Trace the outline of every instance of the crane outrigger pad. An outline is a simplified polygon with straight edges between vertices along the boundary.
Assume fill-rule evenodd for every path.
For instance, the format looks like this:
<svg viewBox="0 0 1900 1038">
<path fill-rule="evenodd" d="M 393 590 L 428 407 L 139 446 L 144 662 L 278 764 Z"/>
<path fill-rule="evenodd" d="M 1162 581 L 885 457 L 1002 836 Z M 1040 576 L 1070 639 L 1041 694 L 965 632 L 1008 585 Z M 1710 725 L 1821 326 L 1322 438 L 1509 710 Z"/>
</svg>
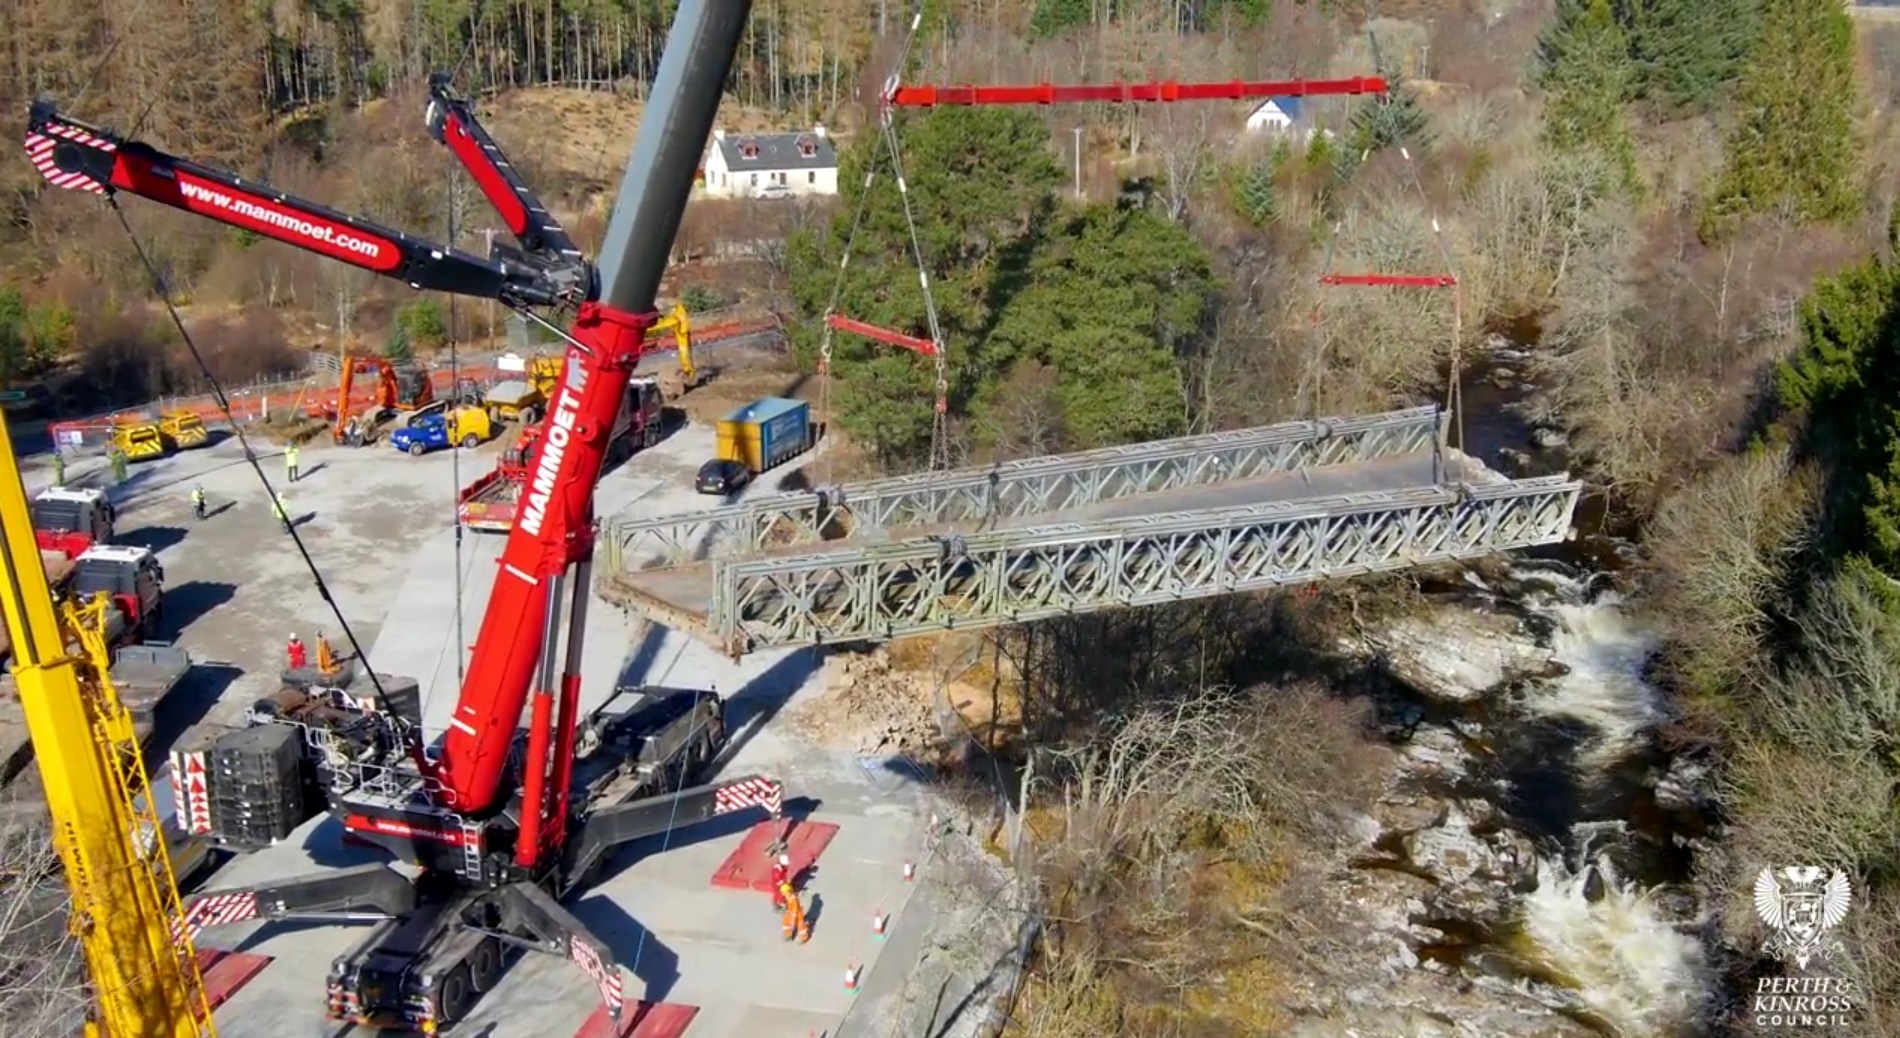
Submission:
<svg viewBox="0 0 1900 1038">
<path fill-rule="evenodd" d="M 772 888 L 771 867 L 780 852 L 789 856 L 792 877 L 806 877 L 815 867 L 820 856 L 839 831 L 835 824 L 802 820 L 795 821 L 775 819 L 752 826 L 740 845 L 711 876 L 711 885 L 718 888 L 770 892 Z"/>
<path fill-rule="evenodd" d="M 574 1038 L 678 1038 L 687 1031 L 699 1012 L 699 1007 L 674 1003 L 650 1003 L 642 1002 L 627 1006 L 617 1028 L 605 1007 L 597 1008 L 575 1033 Z"/>
<path fill-rule="evenodd" d="M 203 978 L 207 1007 L 214 1011 L 230 1000 L 241 988 L 255 978 L 274 961 L 272 957 L 247 953 L 201 948 L 198 952 L 198 965 Z"/>
</svg>

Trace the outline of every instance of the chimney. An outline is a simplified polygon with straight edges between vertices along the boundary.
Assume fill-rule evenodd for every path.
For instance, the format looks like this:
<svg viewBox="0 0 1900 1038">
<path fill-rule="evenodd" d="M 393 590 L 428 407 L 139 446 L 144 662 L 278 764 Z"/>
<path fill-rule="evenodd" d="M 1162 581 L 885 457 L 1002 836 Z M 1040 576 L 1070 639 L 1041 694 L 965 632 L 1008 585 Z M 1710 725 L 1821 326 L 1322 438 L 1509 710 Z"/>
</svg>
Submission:
<svg viewBox="0 0 1900 1038">
<path fill-rule="evenodd" d="M 827 130 L 823 123 L 818 123 L 814 125 L 814 132 L 815 136 L 822 140 L 827 137 Z"/>
</svg>

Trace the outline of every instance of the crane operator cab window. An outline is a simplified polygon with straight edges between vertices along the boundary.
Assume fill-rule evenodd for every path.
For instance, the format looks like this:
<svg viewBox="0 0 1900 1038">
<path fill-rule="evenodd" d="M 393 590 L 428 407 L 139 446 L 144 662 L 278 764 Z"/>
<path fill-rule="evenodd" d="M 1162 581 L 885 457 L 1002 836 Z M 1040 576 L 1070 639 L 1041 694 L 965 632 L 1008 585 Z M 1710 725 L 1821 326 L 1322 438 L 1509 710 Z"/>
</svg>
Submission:
<svg viewBox="0 0 1900 1038">
<path fill-rule="evenodd" d="M 414 402 L 423 399 L 425 394 L 425 387 L 428 383 L 428 373 L 419 369 L 400 369 L 394 374 L 399 396 L 402 402 Z"/>
</svg>

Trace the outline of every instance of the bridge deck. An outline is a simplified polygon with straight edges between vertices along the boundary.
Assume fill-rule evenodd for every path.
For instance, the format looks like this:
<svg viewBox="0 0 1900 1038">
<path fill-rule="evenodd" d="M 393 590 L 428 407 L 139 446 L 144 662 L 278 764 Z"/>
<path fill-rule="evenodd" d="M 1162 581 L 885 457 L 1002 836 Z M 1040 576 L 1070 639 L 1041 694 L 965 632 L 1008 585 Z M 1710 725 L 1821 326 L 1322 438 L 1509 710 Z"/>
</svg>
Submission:
<svg viewBox="0 0 1900 1038">
<path fill-rule="evenodd" d="M 1505 486 L 1510 480 L 1455 450 L 1446 450 L 1442 457 L 1430 451 L 1225 483 L 1186 487 L 1166 492 L 1119 498 L 1056 512 L 998 518 L 988 523 L 962 522 L 879 532 L 870 538 L 783 547 L 747 554 L 748 562 L 797 557 L 801 562 L 834 557 L 843 563 L 880 544 L 931 536 L 991 534 L 1077 524 L 1101 524 L 1160 516 L 1404 491 L 1449 482 L 1477 486 Z M 606 581 L 602 590 L 614 601 L 665 624 L 706 633 L 716 583 L 715 562 L 704 560 L 680 566 L 623 570 Z"/>
</svg>

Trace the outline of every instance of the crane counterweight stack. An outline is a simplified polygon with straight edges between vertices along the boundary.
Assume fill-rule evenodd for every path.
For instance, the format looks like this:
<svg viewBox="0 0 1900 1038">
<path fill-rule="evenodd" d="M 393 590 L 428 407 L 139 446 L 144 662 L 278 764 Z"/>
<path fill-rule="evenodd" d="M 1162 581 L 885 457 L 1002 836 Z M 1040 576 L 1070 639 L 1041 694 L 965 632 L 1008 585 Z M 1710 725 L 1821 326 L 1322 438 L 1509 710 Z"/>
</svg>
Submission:
<svg viewBox="0 0 1900 1038">
<path fill-rule="evenodd" d="M 432 80 L 425 122 L 492 201 L 521 247 L 495 245 L 486 259 L 403 234 L 67 118 L 45 99 L 30 107 L 25 149 L 36 168 L 56 187 L 103 195 L 135 194 L 422 288 L 496 300 L 523 313 L 535 306 L 573 307 L 560 381 L 549 400 L 456 706 L 436 752 L 424 751 L 419 718 L 377 706 L 376 697 L 298 670 L 252 713 L 256 725 L 294 725 L 298 737 L 265 748 L 294 746 L 292 772 L 266 765 L 245 784 L 300 804 L 305 785 L 321 787 L 330 812 L 352 834 L 423 870 L 412 882 L 381 866 L 295 878 L 194 900 L 178 931 L 262 918 L 369 923 L 369 934 L 331 965 L 327 1003 L 332 1018 L 430 1032 L 463 1018 L 516 949 L 534 949 L 569 959 L 593 980 L 613 1017 L 621 1013 L 621 975 L 608 949 L 556 900 L 586 881 L 616 847 L 718 814 L 759 808 L 777 818 L 784 805 L 779 783 L 756 775 L 694 785 L 726 744 L 723 701 L 712 691 L 619 688 L 604 706 L 582 714 L 581 663 L 595 529 L 593 490 L 612 452 L 624 443 L 630 380 L 657 315 L 656 294 L 751 6 L 746 0 L 681 0 L 597 264 L 589 264 L 443 76 Z"/>
</svg>

